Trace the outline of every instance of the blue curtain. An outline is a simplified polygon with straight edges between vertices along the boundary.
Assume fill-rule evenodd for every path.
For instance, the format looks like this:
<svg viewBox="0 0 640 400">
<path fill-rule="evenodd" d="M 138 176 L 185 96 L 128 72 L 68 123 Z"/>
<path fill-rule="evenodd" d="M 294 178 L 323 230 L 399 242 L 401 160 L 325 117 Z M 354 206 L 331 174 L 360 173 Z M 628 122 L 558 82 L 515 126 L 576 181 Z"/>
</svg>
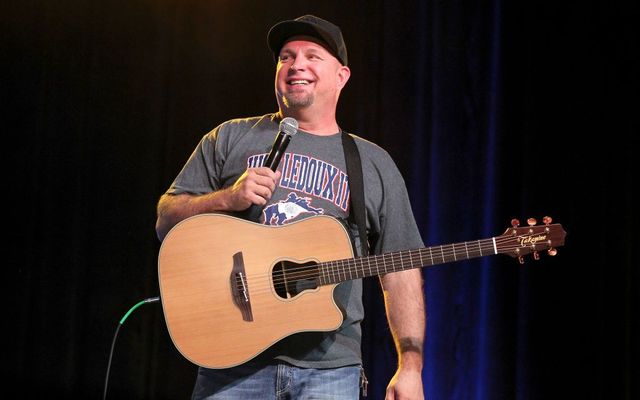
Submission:
<svg viewBox="0 0 640 400">
<path fill-rule="evenodd" d="M 428 319 L 424 377 L 427 399 L 629 398 L 634 389 L 631 376 L 638 371 L 637 358 L 622 350 L 621 343 L 630 344 L 637 332 L 637 317 L 631 315 L 632 289 L 639 282 L 625 255 L 611 251 L 624 245 L 606 234 L 590 240 L 589 215 L 594 212 L 621 220 L 621 234 L 630 233 L 630 160 L 628 142 L 632 135 L 625 111 L 632 106 L 623 99 L 624 87 L 636 83 L 631 56 L 634 40 L 625 11 L 589 3 L 541 5 L 494 2 L 416 2 L 404 7 L 386 6 L 383 28 L 372 41 L 383 43 L 376 51 L 367 51 L 366 65 L 377 72 L 366 80 L 379 84 L 376 106 L 385 111 L 373 122 L 361 116 L 362 129 L 381 126 L 375 140 L 392 152 L 405 172 L 414 210 L 427 246 L 484 238 L 501 234 L 515 217 L 525 226 L 527 217 L 536 217 L 538 225 L 546 214 L 569 228 L 568 248 L 560 248 L 556 259 L 543 254 L 538 262 L 529 256 L 523 265 L 510 258 L 490 257 L 424 269 Z M 367 321 L 366 362 L 376 396 L 381 396 L 396 364 L 376 295 L 377 285 L 370 282 L 368 294 L 373 320 Z M 584 251 L 588 242 L 602 251 L 592 260 Z M 612 297 L 608 291 L 616 286 L 620 293 Z M 618 114 L 619 120 L 605 117 Z"/>
</svg>

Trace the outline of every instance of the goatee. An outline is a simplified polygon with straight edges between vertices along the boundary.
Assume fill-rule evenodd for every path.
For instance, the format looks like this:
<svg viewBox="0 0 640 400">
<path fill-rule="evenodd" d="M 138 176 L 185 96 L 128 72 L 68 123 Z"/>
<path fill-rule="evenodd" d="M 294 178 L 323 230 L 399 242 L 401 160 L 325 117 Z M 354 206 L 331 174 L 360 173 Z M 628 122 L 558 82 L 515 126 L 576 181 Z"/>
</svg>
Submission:
<svg viewBox="0 0 640 400">
<path fill-rule="evenodd" d="M 302 108 L 307 107 L 313 104 L 314 98 L 313 94 L 309 94 L 300 96 L 295 93 L 288 93 L 290 94 L 284 93 L 282 97 L 284 105 L 288 108 Z"/>
</svg>

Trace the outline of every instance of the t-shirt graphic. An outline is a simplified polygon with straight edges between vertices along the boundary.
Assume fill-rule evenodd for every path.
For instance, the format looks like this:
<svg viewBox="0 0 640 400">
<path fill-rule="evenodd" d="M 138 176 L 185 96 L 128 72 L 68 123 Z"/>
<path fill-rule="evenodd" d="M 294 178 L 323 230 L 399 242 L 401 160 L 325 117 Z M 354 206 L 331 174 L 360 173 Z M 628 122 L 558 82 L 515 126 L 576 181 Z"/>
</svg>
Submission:
<svg viewBox="0 0 640 400">
<path fill-rule="evenodd" d="M 286 199 L 270 205 L 263 209 L 264 224 L 269 225 L 282 225 L 294 219 L 300 215 L 306 213 L 315 214 L 313 215 L 323 214 L 324 210 L 323 209 L 311 207 L 311 197 L 301 197 L 291 191 Z"/>
</svg>

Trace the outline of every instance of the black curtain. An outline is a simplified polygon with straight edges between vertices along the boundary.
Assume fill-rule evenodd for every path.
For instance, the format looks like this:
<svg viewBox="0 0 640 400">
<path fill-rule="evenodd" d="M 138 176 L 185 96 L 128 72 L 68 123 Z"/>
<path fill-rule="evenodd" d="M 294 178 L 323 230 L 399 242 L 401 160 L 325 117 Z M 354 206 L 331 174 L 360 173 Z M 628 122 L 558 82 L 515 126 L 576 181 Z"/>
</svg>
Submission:
<svg viewBox="0 0 640 400">
<path fill-rule="evenodd" d="M 274 62 L 266 44 L 266 32 L 274 22 L 310 13 L 332 20 L 343 28 L 353 75 L 339 102 L 339 120 L 343 128 L 383 146 L 394 158 L 404 176 L 424 241 L 428 246 L 487 238 L 502 234 L 514 219 L 553 217 L 568 233 L 556 256 L 527 257 L 524 264 L 503 255 L 424 268 L 428 315 L 424 381 L 428 399 L 632 399 L 638 396 L 638 271 L 633 246 L 635 168 L 632 135 L 637 134 L 637 15 L 630 5 L 593 2 L 540 2 L 380 1 L 329 2 L 121 1 L 89 2 L 5 1 L 0 12 L 3 132 L 9 171 L 5 194 L 9 310 L 4 327 L 8 354 L 1 368 L 10 392 L 29 399 L 53 394 L 64 398 L 95 398 L 102 396 L 111 345 L 118 322 L 142 299 L 158 296 L 157 259 L 159 244 L 154 231 L 155 205 L 202 135 L 226 119 L 276 111 L 273 92 Z M 143 305 L 126 317 L 115 343 L 108 388 L 109 398 L 152 399 L 189 398 L 196 368 L 176 351 L 168 335 L 159 303 Z M 395 369 L 395 355 L 385 320 L 377 279 L 366 279 L 363 353 L 372 399 L 383 398 L 385 386 Z"/>
</svg>

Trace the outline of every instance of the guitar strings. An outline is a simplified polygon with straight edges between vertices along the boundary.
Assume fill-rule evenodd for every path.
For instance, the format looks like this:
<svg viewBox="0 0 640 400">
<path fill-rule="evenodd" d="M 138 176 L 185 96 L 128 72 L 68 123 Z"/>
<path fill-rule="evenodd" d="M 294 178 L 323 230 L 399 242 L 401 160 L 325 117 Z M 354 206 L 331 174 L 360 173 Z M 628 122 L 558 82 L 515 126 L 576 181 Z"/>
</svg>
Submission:
<svg viewBox="0 0 640 400">
<path fill-rule="evenodd" d="M 328 268 L 327 272 L 332 275 L 337 275 L 346 276 L 348 273 L 352 278 L 346 278 L 341 280 L 346 280 L 353 279 L 353 272 L 364 270 L 363 269 L 365 261 L 373 259 L 377 270 L 384 269 L 383 273 L 395 272 L 408 269 L 440 264 L 449 262 L 460 261 L 485 255 L 494 255 L 493 246 L 485 244 L 472 249 L 469 257 L 464 257 L 464 253 L 460 250 L 454 250 L 455 245 L 443 245 L 441 249 L 437 246 L 413 250 L 407 250 L 387 253 L 374 256 L 353 258 L 323 262 L 311 265 L 304 265 L 296 267 L 291 267 L 287 269 L 287 274 L 292 280 L 297 279 L 309 279 L 318 277 L 317 268 L 321 270 L 324 267 Z M 429 249 L 437 249 L 434 255 L 434 262 L 430 263 L 424 263 L 424 255 L 419 252 L 425 253 Z M 521 248 L 523 246 L 517 245 L 510 248 L 504 248 L 504 252 Z M 255 275 L 248 275 L 246 279 L 257 279 L 262 277 Z M 386 268 L 400 263 L 401 267 L 390 270 Z M 463 255 L 459 260 L 457 258 L 446 260 L 455 254 L 458 255 Z M 506 238 L 506 240 L 497 240 L 497 242 L 512 241 L 514 238 Z M 406 262 L 412 267 L 404 269 L 403 265 Z M 341 270 L 331 271 L 331 268 L 337 268 L 342 266 Z M 370 271 L 372 262 L 367 262 Z M 420 263 L 414 263 L 415 259 L 419 259 Z M 274 284 L 282 283 L 275 279 Z M 346 263 L 347 268 L 343 267 Z M 461 243 L 457 245 L 462 245 L 465 243 Z M 448 246 L 445 252 L 445 246 Z"/>
<path fill-rule="evenodd" d="M 321 262 L 313 265 L 302 265 L 298 267 L 292 267 L 286 270 L 289 274 L 308 271 L 314 266 L 327 267 L 338 267 L 337 263 L 343 266 L 342 271 L 357 271 L 361 270 L 367 260 L 374 260 L 374 262 L 378 268 L 380 261 L 385 269 L 384 273 L 398 271 L 406 268 L 401 267 L 388 272 L 386 269 L 389 265 L 402 264 L 408 260 L 411 265 L 415 258 L 419 258 L 421 266 L 436 265 L 444 263 L 458 261 L 456 255 L 462 254 L 460 261 L 468 259 L 496 254 L 493 247 L 492 242 L 483 244 L 471 249 L 467 246 L 464 251 L 458 249 L 454 249 L 455 245 L 461 246 L 473 242 L 463 242 L 458 244 L 426 247 L 421 249 L 409 250 L 404 250 L 372 256 L 351 258 L 346 259 Z M 429 259 L 433 261 L 430 263 L 423 263 L 424 255 L 428 249 L 430 250 Z M 504 248 L 502 253 L 522 248 L 519 244 L 510 248 Z M 310 275 L 300 275 L 299 278 L 307 278 L 318 275 L 312 272 Z M 507 241 L 513 241 L 513 238 L 505 238 L 508 240 L 496 240 L 497 244 Z M 454 259 L 446 260 L 454 254 Z M 467 257 L 463 256 L 467 253 L 472 253 Z M 369 269 L 372 262 L 368 261 Z M 413 266 L 410 268 L 416 268 L 420 266 Z M 343 268 L 346 263 L 348 268 Z"/>
<path fill-rule="evenodd" d="M 479 257 L 511 252 L 524 247 L 518 244 L 520 238 L 531 236 L 527 234 L 518 236 L 504 236 L 496 237 L 496 246 L 499 251 L 495 253 L 492 239 L 433 246 L 410 250 L 404 250 L 371 256 L 328 261 L 312 264 L 293 266 L 286 268 L 286 277 L 281 274 L 272 274 L 274 273 L 246 275 L 245 282 L 251 282 L 248 286 L 249 294 L 262 292 L 263 290 L 270 291 L 272 286 L 281 287 L 287 281 L 291 282 L 301 280 L 315 280 L 318 286 L 324 285 L 319 280 L 324 278 L 325 283 L 336 283 L 363 277 L 361 272 L 366 269 L 372 273 L 363 276 L 373 276 L 410 269 L 436 265 L 450 262 L 461 261 Z M 545 250 L 532 247 L 527 245 L 527 250 Z M 513 241 L 514 244 L 506 247 L 502 245 Z M 242 285 L 241 279 L 237 278 L 236 285 Z M 424 263 L 425 259 L 432 261 Z"/>
</svg>

